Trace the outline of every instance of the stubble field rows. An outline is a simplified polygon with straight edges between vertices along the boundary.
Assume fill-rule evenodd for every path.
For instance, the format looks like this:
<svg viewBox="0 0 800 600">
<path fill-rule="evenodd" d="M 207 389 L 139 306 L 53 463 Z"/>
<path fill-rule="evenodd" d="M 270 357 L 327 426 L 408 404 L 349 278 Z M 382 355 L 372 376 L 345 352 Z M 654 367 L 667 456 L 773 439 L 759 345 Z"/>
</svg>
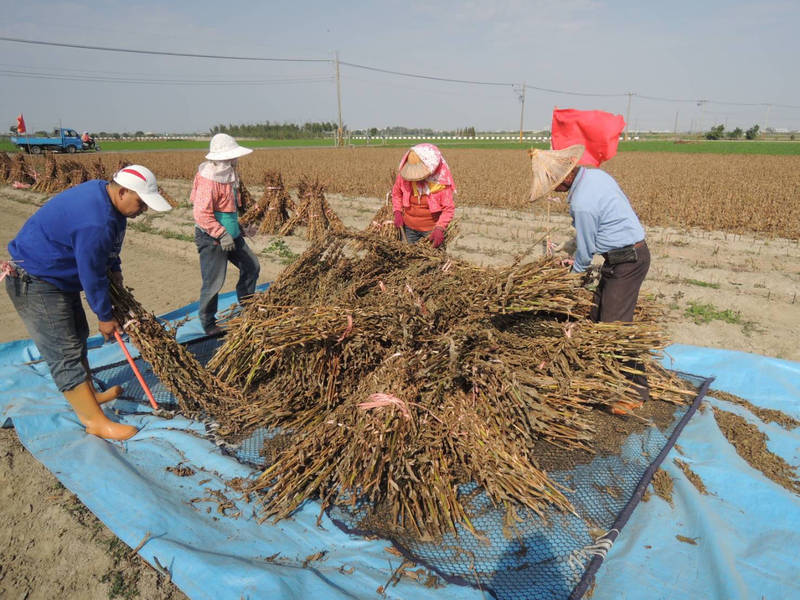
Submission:
<svg viewBox="0 0 800 600">
<path fill-rule="evenodd" d="M 800 156 L 677 154 L 635 152 L 620 154 L 602 167 L 617 179 L 645 225 L 685 229 L 695 228 L 736 233 L 750 233 L 766 237 L 800 238 Z M 318 179 L 329 192 L 352 196 L 382 198 L 391 187 L 401 152 L 392 148 L 308 149 L 259 150 L 241 160 L 241 173 L 246 185 L 260 185 L 267 170 L 278 170 L 288 188 L 295 188 L 302 177 Z M 445 154 L 457 181 L 457 205 L 520 209 L 529 206 L 530 164 L 526 152 L 517 150 L 448 149 Z M 101 154 L 77 158 L 88 164 L 101 159 L 107 173 L 114 172 L 121 159 L 149 166 L 160 178 L 191 179 L 204 153 L 189 151 L 170 153 Z M 556 213 L 566 213 L 566 204 L 553 202 L 550 209 Z M 42 159 L 29 158 L 35 166 Z"/>
</svg>

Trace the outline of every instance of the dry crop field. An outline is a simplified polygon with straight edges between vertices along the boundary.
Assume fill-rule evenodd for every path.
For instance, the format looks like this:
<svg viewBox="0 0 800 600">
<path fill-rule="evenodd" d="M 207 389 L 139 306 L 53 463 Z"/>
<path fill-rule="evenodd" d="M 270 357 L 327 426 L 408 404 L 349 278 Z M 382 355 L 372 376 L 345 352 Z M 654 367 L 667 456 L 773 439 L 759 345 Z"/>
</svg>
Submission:
<svg viewBox="0 0 800 600">
<path fill-rule="evenodd" d="M 633 152 L 616 156 L 602 167 L 616 178 L 646 225 L 757 234 L 766 237 L 800 238 L 800 156 L 677 154 Z M 318 179 L 329 192 L 352 196 L 383 197 L 390 188 L 401 152 L 394 148 L 364 148 L 330 149 L 308 149 L 259 150 L 241 161 L 242 176 L 248 186 L 262 184 L 266 170 L 279 170 L 288 188 L 295 188 L 302 176 Z M 526 208 L 530 179 L 527 153 L 516 150 L 448 149 L 445 154 L 456 179 L 459 205 L 517 209 Z M 114 171 L 121 159 L 150 166 L 160 178 L 191 179 L 204 156 L 202 151 L 105 154 L 78 157 L 88 164 L 100 157 L 108 173 Z M 566 206 L 552 206 L 555 212 L 566 212 Z"/>
</svg>

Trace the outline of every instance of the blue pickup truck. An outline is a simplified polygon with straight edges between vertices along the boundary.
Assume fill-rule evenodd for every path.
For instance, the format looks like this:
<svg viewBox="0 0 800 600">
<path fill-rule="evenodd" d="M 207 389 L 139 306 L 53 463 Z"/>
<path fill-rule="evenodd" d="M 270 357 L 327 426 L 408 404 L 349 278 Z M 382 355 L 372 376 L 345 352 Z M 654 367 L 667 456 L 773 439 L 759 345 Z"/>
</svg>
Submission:
<svg viewBox="0 0 800 600">
<path fill-rule="evenodd" d="M 72 153 L 88 150 L 99 150 L 99 147 L 93 141 L 86 145 L 82 140 L 81 137 L 75 130 L 64 128 L 59 128 L 54 131 L 54 136 L 50 137 L 44 137 L 24 135 L 12 136 L 10 139 L 11 143 L 17 146 L 23 151 L 33 154 L 40 154 L 45 151 L 56 151 Z"/>
</svg>

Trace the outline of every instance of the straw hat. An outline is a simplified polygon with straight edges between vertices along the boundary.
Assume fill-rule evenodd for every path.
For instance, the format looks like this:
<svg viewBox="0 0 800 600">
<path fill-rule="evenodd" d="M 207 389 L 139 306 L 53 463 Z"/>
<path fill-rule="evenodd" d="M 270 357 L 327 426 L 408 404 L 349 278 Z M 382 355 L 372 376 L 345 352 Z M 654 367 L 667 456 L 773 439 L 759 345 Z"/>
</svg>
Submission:
<svg viewBox="0 0 800 600">
<path fill-rule="evenodd" d="M 529 150 L 533 175 L 530 200 L 535 201 L 547 195 L 560 185 L 584 154 L 585 149 L 583 145 L 576 144 L 560 150 L 541 150 L 537 149 Z"/>
<path fill-rule="evenodd" d="M 401 177 L 407 181 L 420 181 L 431 175 L 432 171 L 422 161 L 415 151 L 411 150 L 408 154 L 405 164 L 401 168 L 399 173 Z"/>
</svg>

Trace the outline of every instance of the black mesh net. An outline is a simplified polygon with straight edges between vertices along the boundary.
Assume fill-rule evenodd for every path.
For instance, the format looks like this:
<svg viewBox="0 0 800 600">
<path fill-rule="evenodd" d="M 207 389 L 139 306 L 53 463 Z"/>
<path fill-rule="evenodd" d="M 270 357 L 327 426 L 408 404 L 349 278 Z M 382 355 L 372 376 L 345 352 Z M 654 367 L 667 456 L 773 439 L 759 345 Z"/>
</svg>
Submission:
<svg viewBox="0 0 800 600">
<path fill-rule="evenodd" d="M 653 401 L 644 406 L 650 409 L 649 420 L 627 430 L 619 430 L 621 420 L 606 416 L 596 424 L 600 436 L 607 434 L 619 440 L 612 450 L 595 454 L 562 451 L 544 444 L 537 457 L 552 479 L 563 486 L 575 509 L 574 514 L 551 510 L 545 518 L 519 511 L 513 515 L 493 504 L 488 496 L 474 484 L 463 485 L 460 491 L 467 499 L 468 513 L 478 536 L 462 527 L 457 535 L 447 535 L 442 540 L 426 541 L 391 530 L 372 520 L 366 521 L 364 507 L 334 507 L 327 512 L 335 523 L 348 532 L 379 535 L 390 540 L 407 558 L 432 570 L 449 582 L 477 587 L 500 599 L 576 599 L 582 597 L 593 580 L 594 574 L 636 505 L 640 500 L 655 471 L 705 394 L 711 380 L 681 373 L 698 388 L 697 396 L 692 404 L 678 407 Z M 94 377 L 100 386 L 122 385 L 126 399 L 147 403 L 147 398 L 126 361 L 95 369 Z M 269 463 L 269 453 L 264 454 L 265 440 L 275 441 L 280 432 L 259 429 L 239 444 L 232 452 L 238 461 L 262 469 Z M 161 408 L 177 408 L 177 401 L 159 382 L 146 362 L 137 357 L 136 363 Z M 204 364 L 221 342 L 216 338 L 202 338 L 188 343 L 187 347 Z"/>
</svg>

